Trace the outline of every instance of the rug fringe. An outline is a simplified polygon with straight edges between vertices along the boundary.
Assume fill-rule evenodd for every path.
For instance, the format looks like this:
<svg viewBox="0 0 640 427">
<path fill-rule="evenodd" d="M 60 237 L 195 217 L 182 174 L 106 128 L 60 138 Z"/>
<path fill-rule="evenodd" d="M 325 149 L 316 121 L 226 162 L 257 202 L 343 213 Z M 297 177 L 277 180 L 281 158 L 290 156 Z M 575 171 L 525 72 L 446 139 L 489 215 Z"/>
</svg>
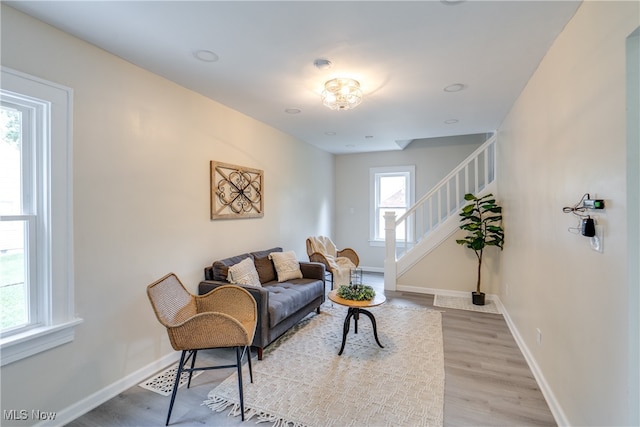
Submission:
<svg viewBox="0 0 640 427">
<path fill-rule="evenodd" d="M 207 406 L 215 412 L 221 412 L 230 406 L 235 406 L 239 407 L 239 404 L 235 404 L 235 403 L 219 397 L 214 396 L 210 399 L 206 400 L 201 404 Z M 236 408 L 235 407 L 231 409 L 231 412 L 235 412 Z M 238 415 L 240 415 L 239 413 L 238 411 Z"/>
<path fill-rule="evenodd" d="M 272 427 L 308 427 L 304 424 L 287 420 L 283 418 L 269 414 L 263 411 L 259 411 L 252 408 L 245 408 L 245 422 L 256 416 L 256 424 L 265 422 L 272 423 Z M 231 407 L 228 416 L 241 416 L 240 404 L 217 396 L 212 397 L 201 404 L 207 406 L 215 412 L 221 412 Z"/>
<path fill-rule="evenodd" d="M 271 422 L 273 427 L 308 427 L 304 424 L 286 420 L 280 417 L 274 416 L 263 412 L 259 412 L 259 414 L 256 410 L 254 415 L 257 415 L 257 419 L 256 423 L 267 422 Z"/>
</svg>

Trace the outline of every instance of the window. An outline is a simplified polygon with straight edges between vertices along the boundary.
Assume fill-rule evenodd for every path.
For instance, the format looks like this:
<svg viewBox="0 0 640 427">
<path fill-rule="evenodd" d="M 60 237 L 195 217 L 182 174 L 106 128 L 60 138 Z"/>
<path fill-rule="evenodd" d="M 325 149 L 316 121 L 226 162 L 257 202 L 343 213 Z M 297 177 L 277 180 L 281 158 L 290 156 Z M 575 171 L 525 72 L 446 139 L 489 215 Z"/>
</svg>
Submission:
<svg viewBox="0 0 640 427">
<path fill-rule="evenodd" d="M 397 218 L 406 212 L 409 207 L 413 204 L 414 198 L 414 182 L 415 166 L 399 166 L 395 167 L 379 167 L 370 169 L 371 200 L 370 225 L 370 245 L 383 245 L 385 238 L 385 222 L 384 218 L 385 212 L 390 211 L 395 212 Z M 398 240 L 404 239 L 405 231 L 402 225 L 397 231 Z"/>
<path fill-rule="evenodd" d="M 70 135 L 72 90 L 7 68 L 2 68 L 0 95 L 0 336 L 1 366 L 72 340 L 74 327 L 82 320 L 75 318 L 73 299 L 72 238 L 72 220 L 71 144 Z"/>
<path fill-rule="evenodd" d="M 35 172 L 31 155 L 35 141 L 39 138 L 30 131 L 36 127 L 34 122 L 36 117 L 41 119 L 42 111 L 36 114 L 36 108 L 27 106 L 27 102 L 20 102 L 18 98 L 9 102 L 10 96 L 3 96 L 0 108 L 0 214 L 2 218 L 0 225 L 0 301 L 2 308 L 0 319 L 0 329 L 5 335 L 37 323 L 38 314 L 32 311 L 29 302 L 38 295 L 29 285 L 36 282 L 36 275 L 29 267 L 37 259 L 34 242 L 37 241 L 37 218 L 31 185 L 33 181 L 32 176 Z M 31 305 L 36 309 L 38 303 Z"/>
</svg>

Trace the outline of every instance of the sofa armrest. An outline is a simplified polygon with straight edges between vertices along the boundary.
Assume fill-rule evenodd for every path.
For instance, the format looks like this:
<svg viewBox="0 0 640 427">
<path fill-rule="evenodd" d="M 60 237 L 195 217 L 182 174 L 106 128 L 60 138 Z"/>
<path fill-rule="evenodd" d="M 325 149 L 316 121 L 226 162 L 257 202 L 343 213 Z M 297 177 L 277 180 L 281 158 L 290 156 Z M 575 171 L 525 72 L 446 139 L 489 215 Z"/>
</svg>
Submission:
<svg viewBox="0 0 640 427">
<path fill-rule="evenodd" d="M 305 278 L 322 280 L 324 284 L 325 276 L 325 265 L 321 263 L 317 262 L 299 262 L 301 271 L 304 278 Z"/>
<path fill-rule="evenodd" d="M 257 324 L 256 331 L 254 336 L 253 345 L 257 347 L 264 347 L 261 343 L 263 341 L 263 337 L 268 337 L 269 323 L 268 306 L 269 308 L 269 292 L 265 289 L 261 287 L 236 285 L 248 291 L 252 295 L 256 302 L 257 306 Z M 228 282 L 209 280 L 201 281 L 198 287 L 198 291 L 200 295 L 205 294 L 220 286 L 229 285 Z"/>
</svg>

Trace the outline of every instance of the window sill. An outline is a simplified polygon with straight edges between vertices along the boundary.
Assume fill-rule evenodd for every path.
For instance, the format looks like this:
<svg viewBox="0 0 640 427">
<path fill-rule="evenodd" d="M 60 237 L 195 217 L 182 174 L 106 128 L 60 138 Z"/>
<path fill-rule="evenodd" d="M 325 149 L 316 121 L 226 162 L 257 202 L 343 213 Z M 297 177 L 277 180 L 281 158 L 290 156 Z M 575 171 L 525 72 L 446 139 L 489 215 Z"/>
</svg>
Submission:
<svg viewBox="0 0 640 427">
<path fill-rule="evenodd" d="M 0 349 L 1 355 L 0 362 L 0 366 L 4 366 L 11 363 L 50 349 L 69 342 L 73 341 L 76 326 L 84 321 L 80 318 L 76 318 L 66 322 L 51 326 L 36 328 L 23 333 L 14 335 L 0 339 Z"/>
</svg>

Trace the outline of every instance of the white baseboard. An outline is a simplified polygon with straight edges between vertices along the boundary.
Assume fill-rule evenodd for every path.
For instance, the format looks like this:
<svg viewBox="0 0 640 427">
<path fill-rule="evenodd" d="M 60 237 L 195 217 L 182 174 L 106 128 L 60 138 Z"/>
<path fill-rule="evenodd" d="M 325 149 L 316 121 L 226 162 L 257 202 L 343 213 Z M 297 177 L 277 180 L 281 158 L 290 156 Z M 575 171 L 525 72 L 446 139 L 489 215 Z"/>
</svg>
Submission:
<svg viewBox="0 0 640 427">
<path fill-rule="evenodd" d="M 558 426 L 569 426 L 570 424 L 561 406 L 557 400 L 552 390 L 546 380 L 542 372 L 510 316 L 500 301 L 500 308 L 513 337 L 525 358 L 540 388 L 554 418 Z"/>
<path fill-rule="evenodd" d="M 358 267 L 360 268 L 365 272 L 380 273 L 384 273 L 384 268 L 380 267 L 373 267 L 362 266 Z"/>
<path fill-rule="evenodd" d="M 558 426 L 569 426 L 570 424 L 565 414 L 535 360 L 532 354 L 515 325 L 504 305 L 502 303 L 498 295 L 492 294 L 487 294 L 486 298 L 495 302 L 496 305 L 504 317 L 508 327 L 534 376 L 540 388 L 554 418 Z M 399 291 L 457 297 L 468 297 L 471 292 L 465 291 L 458 291 L 419 287 L 412 286 L 398 285 L 397 290 Z"/>
<path fill-rule="evenodd" d="M 180 352 L 173 352 L 138 370 L 83 399 L 60 411 L 56 415 L 55 420 L 45 421 L 35 424 L 36 427 L 63 426 L 67 424 L 116 396 L 131 387 L 136 385 L 157 372 L 171 365 L 179 360 Z"/>
<path fill-rule="evenodd" d="M 396 291 L 413 292 L 411 293 L 428 294 L 455 297 L 470 297 L 471 291 L 464 291 L 448 290 L 432 288 L 419 287 L 403 285 L 396 285 Z M 492 294 L 486 294 L 486 299 L 496 301 L 496 304 L 502 309 L 502 305 L 499 301 L 498 295 Z"/>
</svg>

